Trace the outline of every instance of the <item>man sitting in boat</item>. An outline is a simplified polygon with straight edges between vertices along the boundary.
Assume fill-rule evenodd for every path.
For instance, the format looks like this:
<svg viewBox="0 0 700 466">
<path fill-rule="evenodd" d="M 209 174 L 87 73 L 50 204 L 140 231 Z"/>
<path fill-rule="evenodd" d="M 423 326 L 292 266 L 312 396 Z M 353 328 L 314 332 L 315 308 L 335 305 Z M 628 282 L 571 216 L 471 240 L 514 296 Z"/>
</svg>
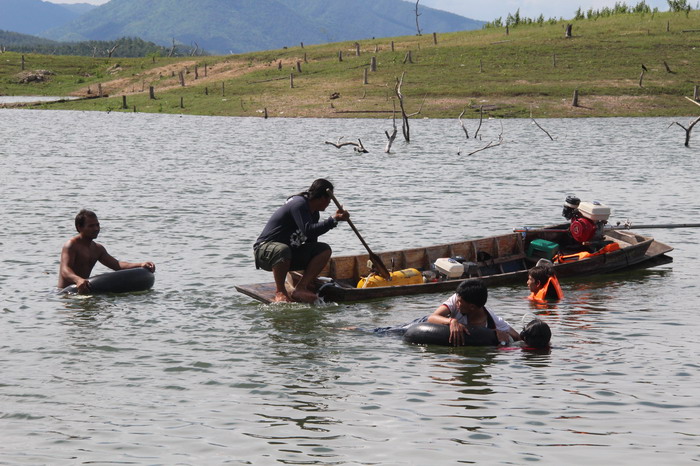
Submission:
<svg viewBox="0 0 700 466">
<path fill-rule="evenodd" d="M 469 327 L 486 327 L 496 330 L 498 341 L 505 345 L 511 338 L 515 341 L 520 340 L 520 335 L 503 319 L 494 313 L 485 306 L 488 296 L 488 290 L 482 281 L 477 279 L 471 279 L 461 282 L 455 293 L 442 304 L 426 320 L 431 323 L 450 325 L 449 343 L 460 347 L 464 342 L 464 335 L 469 333 Z"/>
<path fill-rule="evenodd" d="M 155 273 L 155 264 L 151 262 L 132 263 L 132 262 L 119 261 L 112 256 L 108 254 L 104 246 L 94 241 L 100 233 L 100 226 L 97 216 L 93 211 L 83 209 L 75 216 L 75 224 L 78 234 L 66 242 L 62 247 L 58 284 L 58 288 L 62 289 L 75 283 L 79 293 L 83 294 L 89 292 L 89 284 L 88 279 L 93 268 L 97 261 L 113 270 L 119 270 L 143 267 Z"/>
<path fill-rule="evenodd" d="M 536 303 L 542 303 L 551 300 L 559 300 L 563 299 L 563 294 L 558 280 L 555 274 L 554 269 L 550 262 L 545 263 L 541 260 L 536 266 L 528 270 L 528 276 L 527 285 L 530 291 L 528 299 Z"/>
<path fill-rule="evenodd" d="M 320 212 L 327 208 L 331 200 L 329 192 L 333 192 L 333 185 L 326 179 L 316 179 L 308 190 L 288 198 L 285 204 L 276 210 L 267 223 L 254 245 L 254 252 L 256 267 L 273 272 L 276 290 L 274 302 L 288 302 L 292 301 L 314 303 L 318 297 L 309 287 L 330 259 L 332 250 L 329 245 L 318 241 L 318 237 L 335 227 L 339 221 L 348 221 L 349 213 L 341 208 L 333 215 L 320 222 Z M 304 270 L 303 275 L 294 288 L 289 291 L 286 288 L 286 277 L 288 272 L 293 270 Z"/>
</svg>

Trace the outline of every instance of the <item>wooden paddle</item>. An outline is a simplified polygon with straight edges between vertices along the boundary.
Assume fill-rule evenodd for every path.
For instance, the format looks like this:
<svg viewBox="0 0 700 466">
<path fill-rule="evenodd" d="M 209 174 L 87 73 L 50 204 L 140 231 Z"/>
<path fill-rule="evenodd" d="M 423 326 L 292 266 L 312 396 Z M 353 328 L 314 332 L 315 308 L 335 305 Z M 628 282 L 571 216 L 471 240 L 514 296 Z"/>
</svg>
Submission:
<svg viewBox="0 0 700 466">
<path fill-rule="evenodd" d="M 347 222 L 352 229 L 360 240 L 363 245 L 367 251 L 370 259 L 375 268 L 380 276 L 387 280 L 391 279 L 390 273 L 384 264 L 382 260 L 377 254 L 373 253 L 359 232 L 350 219 L 348 219 Z M 335 197 L 332 191 L 329 189 L 327 192 L 339 210 L 343 208 Z"/>
</svg>

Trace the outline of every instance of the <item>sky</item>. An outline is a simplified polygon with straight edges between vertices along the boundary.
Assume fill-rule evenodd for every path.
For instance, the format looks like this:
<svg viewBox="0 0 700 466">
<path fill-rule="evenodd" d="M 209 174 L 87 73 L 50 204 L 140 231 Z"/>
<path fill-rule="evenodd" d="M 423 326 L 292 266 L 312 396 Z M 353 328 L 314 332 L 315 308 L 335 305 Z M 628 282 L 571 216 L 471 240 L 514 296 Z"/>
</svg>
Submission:
<svg viewBox="0 0 700 466">
<path fill-rule="evenodd" d="M 553 18 L 559 18 L 570 19 L 574 17 L 576 10 L 580 7 L 585 13 L 589 8 L 598 9 L 614 6 L 616 2 L 621 2 L 631 6 L 638 4 L 641 0 L 498 0 L 494 1 L 474 0 L 419 0 L 419 12 L 421 5 L 455 13 L 473 19 L 491 21 L 500 17 L 504 20 L 509 13 L 514 13 L 519 10 L 520 16 L 536 19 L 542 13 L 546 19 Z M 660 11 L 668 11 L 668 2 L 664 0 L 646 0 L 647 5 Z M 109 0 L 49 0 L 53 3 L 89 3 L 97 5 L 105 3 Z M 694 9 L 698 0 L 692 0 L 688 2 Z M 413 0 L 406 0 L 413 4 Z"/>
</svg>

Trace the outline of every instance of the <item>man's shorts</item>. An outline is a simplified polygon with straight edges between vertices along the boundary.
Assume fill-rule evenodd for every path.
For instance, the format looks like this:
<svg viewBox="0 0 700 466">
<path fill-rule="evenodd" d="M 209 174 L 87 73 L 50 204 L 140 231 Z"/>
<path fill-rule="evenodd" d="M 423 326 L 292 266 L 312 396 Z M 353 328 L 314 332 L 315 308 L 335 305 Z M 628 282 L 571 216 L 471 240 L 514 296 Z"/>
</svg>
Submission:
<svg viewBox="0 0 700 466">
<path fill-rule="evenodd" d="M 290 270 L 304 270 L 313 257 L 327 250 L 331 250 L 329 245 L 321 242 L 305 243 L 295 249 L 283 243 L 275 242 L 268 242 L 259 246 L 255 251 L 255 255 L 256 267 L 261 268 L 267 271 L 272 271 L 272 268 L 279 263 L 291 259 Z"/>
</svg>

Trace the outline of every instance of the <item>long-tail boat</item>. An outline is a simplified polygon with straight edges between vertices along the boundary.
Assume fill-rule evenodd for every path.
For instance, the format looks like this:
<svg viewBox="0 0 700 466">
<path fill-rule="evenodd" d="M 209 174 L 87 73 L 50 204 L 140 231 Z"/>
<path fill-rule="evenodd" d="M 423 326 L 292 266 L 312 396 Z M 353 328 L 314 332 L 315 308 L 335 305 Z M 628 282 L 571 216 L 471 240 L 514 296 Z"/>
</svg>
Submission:
<svg viewBox="0 0 700 466">
<path fill-rule="evenodd" d="M 544 228 L 519 230 L 507 234 L 438 245 L 376 253 L 380 259 L 394 271 L 413 269 L 421 274 L 419 284 L 395 284 L 390 280 L 385 282 L 386 286 L 358 286 L 360 280 L 373 274 L 372 263 L 368 264 L 369 254 L 362 254 L 333 257 L 320 274 L 315 284 L 317 293 L 326 301 L 341 302 L 359 301 L 405 295 L 454 291 L 461 281 L 467 278 L 481 278 L 489 287 L 513 284 L 525 284 L 529 268 L 533 267 L 541 258 L 553 259 L 553 265 L 556 275 L 560 278 L 597 275 L 635 267 L 649 267 L 669 262 L 673 259 L 667 255 L 673 248 L 650 237 L 633 232 L 612 229 L 606 230 L 603 237 L 594 242 L 582 244 L 574 239 L 569 231 L 569 223 Z M 271 303 L 275 295 L 275 286 L 273 282 L 235 286 L 238 291 L 264 303 Z M 445 276 L 434 266 L 440 258 L 449 258 L 460 263 L 463 271 L 459 276 Z M 555 245 L 557 257 L 552 256 L 553 251 L 537 249 L 540 244 Z M 558 263 L 557 256 L 569 259 Z"/>
</svg>

